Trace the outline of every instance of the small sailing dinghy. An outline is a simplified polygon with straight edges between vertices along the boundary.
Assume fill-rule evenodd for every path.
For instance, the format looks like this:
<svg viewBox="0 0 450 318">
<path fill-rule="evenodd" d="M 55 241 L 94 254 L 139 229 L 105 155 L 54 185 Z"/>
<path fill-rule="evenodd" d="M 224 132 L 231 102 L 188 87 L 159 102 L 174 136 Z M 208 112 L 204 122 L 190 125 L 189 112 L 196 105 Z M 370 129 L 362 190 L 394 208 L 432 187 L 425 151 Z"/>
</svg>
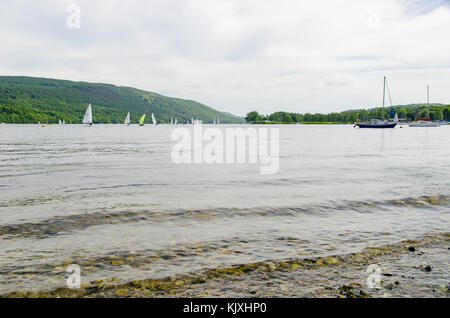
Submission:
<svg viewBox="0 0 450 318">
<path fill-rule="evenodd" d="M 420 127 L 438 127 L 440 126 L 439 123 L 433 122 L 430 119 L 430 112 L 429 93 L 429 85 L 427 85 L 427 117 L 418 119 L 414 123 L 410 123 L 409 127 L 417 128 Z"/>
<path fill-rule="evenodd" d="M 130 116 L 130 112 L 128 112 L 127 116 L 124 123 L 125 125 L 130 126 L 131 124 Z"/>
<path fill-rule="evenodd" d="M 157 123 L 156 119 L 153 113 L 152 114 L 152 119 L 153 125 L 155 125 L 156 127 Z"/>
<path fill-rule="evenodd" d="M 146 124 L 145 123 L 146 113 L 144 113 L 141 117 L 139 121 L 139 126 L 142 127 Z"/>
<path fill-rule="evenodd" d="M 379 128 L 377 129 L 395 128 L 397 125 L 398 121 L 398 117 L 396 114 L 396 119 L 394 119 L 394 122 L 390 122 L 384 119 L 385 114 L 384 111 L 385 107 L 386 89 L 387 88 L 389 94 L 389 98 L 390 98 L 390 94 L 389 89 L 387 85 L 386 77 L 384 77 L 383 98 L 383 113 L 382 111 L 383 120 L 376 119 L 372 119 L 370 123 L 355 123 L 355 127 L 364 128 Z M 391 107 L 392 105 L 392 99 L 391 101 Z"/>
<path fill-rule="evenodd" d="M 177 117 L 176 119 L 175 117 L 174 125 L 178 125 Z"/>
<path fill-rule="evenodd" d="M 92 113 L 92 107 L 90 103 L 87 109 L 82 123 L 86 125 L 93 126 Z"/>
</svg>

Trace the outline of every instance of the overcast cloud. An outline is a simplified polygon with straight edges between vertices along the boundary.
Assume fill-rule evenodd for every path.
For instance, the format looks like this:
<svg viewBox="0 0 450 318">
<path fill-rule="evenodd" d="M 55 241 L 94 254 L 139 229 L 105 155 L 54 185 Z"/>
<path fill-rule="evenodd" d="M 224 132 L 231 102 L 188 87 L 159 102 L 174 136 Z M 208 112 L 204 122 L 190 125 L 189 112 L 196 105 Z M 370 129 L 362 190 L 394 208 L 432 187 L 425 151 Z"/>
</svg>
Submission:
<svg viewBox="0 0 450 318">
<path fill-rule="evenodd" d="M 279 110 L 299 112 L 328 112 L 360 107 L 372 107 L 380 104 L 383 75 L 388 76 L 394 105 L 426 101 L 426 84 L 431 84 L 432 102 L 450 103 L 450 1 L 436 0 L 317 0 L 313 1 L 293 0 L 264 1 L 258 0 L 127 0 L 77 0 L 0 0 L 0 74 L 37 76 L 131 86 L 172 96 L 197 100 L 218 109 L 241 115 L 256 109 L 265 114 Z M 81 7 L 81 29 L 69 29 L 66 24 L 68 14 L 65 9 L 74 2 Z"/>
</svg>

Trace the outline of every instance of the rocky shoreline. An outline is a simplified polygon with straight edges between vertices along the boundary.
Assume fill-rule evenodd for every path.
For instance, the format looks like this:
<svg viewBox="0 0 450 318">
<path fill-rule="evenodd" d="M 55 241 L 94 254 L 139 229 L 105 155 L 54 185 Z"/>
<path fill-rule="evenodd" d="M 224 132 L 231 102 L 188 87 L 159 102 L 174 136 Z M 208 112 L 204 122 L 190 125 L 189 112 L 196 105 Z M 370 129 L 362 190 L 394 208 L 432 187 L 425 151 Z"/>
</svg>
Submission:
<svg viewBox="0 0 450 318">
<path fill-rule="evenodd" d="M 47 291 L 9 293 L 0 297 L 19 298 L 65 298 L 134 297 L 138 298 L 145 297 L 331 297 L 335 298 L 384 297 L 435 297 L 448 298 L 450 294 L 449 260 L 450 248 L 450 233 L 431 234 L 414 240 L 406 240 L 398 243 L 376 247 L 370 247 L 356 253 L 323 257 L 294 259 L 282 261 L 270 261 L 206 270 L 200 273 L 157 279 L 151 279 L 122 283 L 114 278 L 107 278 L 85 284 L 78 290 L 63 288 Z M 369 288 L 368 283 L 371 273 L 368 269 L 369 265 L 376 266 L 378 278 L 375 288 Z"/>
</svg>

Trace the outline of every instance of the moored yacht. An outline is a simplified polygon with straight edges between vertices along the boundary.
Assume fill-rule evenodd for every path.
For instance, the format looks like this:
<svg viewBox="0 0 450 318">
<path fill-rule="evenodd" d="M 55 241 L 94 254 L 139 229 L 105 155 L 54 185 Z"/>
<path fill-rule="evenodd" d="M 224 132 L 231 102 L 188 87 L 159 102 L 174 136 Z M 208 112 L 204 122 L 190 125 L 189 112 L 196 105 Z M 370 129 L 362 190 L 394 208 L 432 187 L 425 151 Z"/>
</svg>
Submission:
<svg viewBox="0 0 450 318">
<path fill-rule="evenodd" d="M 355 127 L 364 128 L 376 128 L 381 129 L 390 128 L 394 128 L 396 127 L 398 122 L 398 118 L 397 113 L 394 120 L 395 121 L 391 122 L 389 121 L 384 119 L 385 114 L 384 112 L 385 104 L 386 90 L 387 86 L 386 77 L 384 77 L 383 98 L 383 118 L 382 120 L 378 119 L 372 119 L 371 122 L 367 123 L 355 123 Z M 389 92 L 389 96 L 390 98 L 390 94 Z M 392 106 L 392 102 L 391 100 L 391 104 Z"/>
</svg>

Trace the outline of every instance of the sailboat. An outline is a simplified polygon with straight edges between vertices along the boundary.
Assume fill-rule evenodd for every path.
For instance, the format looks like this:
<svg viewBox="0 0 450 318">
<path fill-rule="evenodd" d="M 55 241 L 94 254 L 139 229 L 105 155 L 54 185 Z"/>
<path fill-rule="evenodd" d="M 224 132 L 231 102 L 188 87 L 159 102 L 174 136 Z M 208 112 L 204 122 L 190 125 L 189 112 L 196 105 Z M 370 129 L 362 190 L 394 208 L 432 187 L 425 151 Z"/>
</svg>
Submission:
<svg viewBox="0 0 450 318">
<path fill-rule="evenodd" d="M 62 125 L 62 122 L 60 118 L 58 124 L 61 125 Z"/>
<path fill-rule="evenodd" d="M 430 114 L 429 91 L 429 85 L 427 85 L 427 117 L 425 118 L 421 118 L 416 120 L 416 122 L 410 124 L 409 127 L 415 127 L 413 128 L 422 127 L 438 127 L 440 126 L 438 123 L 430 121 L 430 117 L 429 112 Z"/>
<path fill-rule="evenodd" d="M 131 126 L 130 113 L 129 111 L 125 120 L 124 124 L 129 126 L 130 124 Z"/>
<path fill-rule="evenodd" d="M 437 121 L 438 124 L 442 126 L 443 125 L 448 125 L 448 123 L 444 118 L 443 110 L 441 108 L 440 111 L 440 118 L 442 118 L 442 119 Z"/>
<path fill-rule="evenodd" d="M 176 119 L 175 117 L 174 125 L 178 125 L 177 117 Z"/>
<path fill-rule="evenodd" d="M 92 107 L 90 103 L 87 109 L 82 123 L 86 125 L 92 126 L 93 125 L 92 114 Z"/>
<path fill-rule="evenodd" d="M 171 121 L 170 125 L 173 125 L 174 123 L 173 117 L 172 119 L 171 117 Z"/>
<path fill-rule="evenodd" d="M 62 124 L 65 125 L 66 124 L 65 119 L 63 119 Z"/>
<path fill-rule="evenodd" d="M 387 84 L 386 77 L 384 77 L 383 98 L 383 110 L 382 112 L 383 120 L 376 119 L 372 119 L 370 123 L 356 123 L 354 127 L 358 126 L 360 128 L 377 128 L 381 129 L 390 128 L 395 128 L 398 122 L 398 116 L 396 116 L 397 121 L 394 118 L 394 122 L 390 122 L 384 119 L 385 113 L 384 114 L 385 104 L 386 92 Z M 389 96 L 390 99 L 390 93 L 388 88 Z M 392 100 L 391 102 L 391 107 L 392 105 Z"/>
<path fill-rule="evenodd" d="M 139 121 L 139 126 L 143 127 L 145 124 L 146 113 L 144 113 L 141 117 Z"/>
<path fill-rule="evenodd" d="M 157 122 L 155 117 L 153 113 L 152 114 L 152 119 L 153 125 L 157 125 Z"/>
</svg>

